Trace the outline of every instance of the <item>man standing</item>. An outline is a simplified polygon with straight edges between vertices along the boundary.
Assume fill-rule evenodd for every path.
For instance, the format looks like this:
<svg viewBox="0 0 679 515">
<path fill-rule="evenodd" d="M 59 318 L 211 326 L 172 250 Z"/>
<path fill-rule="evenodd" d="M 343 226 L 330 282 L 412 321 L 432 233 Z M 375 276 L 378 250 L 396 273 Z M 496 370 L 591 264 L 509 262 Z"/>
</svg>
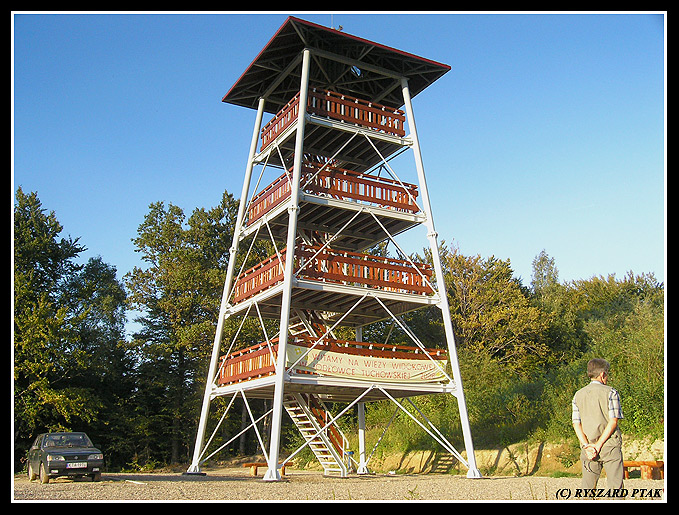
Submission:
<svg viewBox="0 0 679 515">
<path fill-rule="evenodd" d="M 610 365 L 606 360 L 597 358 L 588 361 L 587 374 L 591 381 L 588 385 L 576 392 L 572 402 L 572 423 L 581 445 L 582 489 L 595 489 L 602 470 L 606 471 L 608 489 L 623 489 L 623 473 L 622 440 L 621 433 L 618 427 L 618 420 L 623 418 L 618 391 L 607 385 Z"/>
</svg>

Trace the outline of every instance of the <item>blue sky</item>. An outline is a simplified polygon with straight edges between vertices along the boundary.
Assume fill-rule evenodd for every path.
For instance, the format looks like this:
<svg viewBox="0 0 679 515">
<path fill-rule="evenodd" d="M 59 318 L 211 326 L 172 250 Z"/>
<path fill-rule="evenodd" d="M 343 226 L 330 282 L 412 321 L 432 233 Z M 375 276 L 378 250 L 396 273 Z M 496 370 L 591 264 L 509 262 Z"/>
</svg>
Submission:
<svg viewBox="0 0 679 515">
<path fill-rule="evenodd" d="M 36 191 L 45 209 L 55 212 L 65 231 L 90 249 L 83 258 L 98 256 L 118 269 L 119 278 L 141 262 L 131 242 L 151 203 L 161 201 L 183 207 L 187 216 L 196 208 L 217 206 L 224 189 L 239 197 L 255 112 L 220 102 L 222 97 L 290 14 L 326 26 L 342 26 L 345 32 L 450 65 L 452 70 L 413 100 L 437 231 L 441 239 L 455 243 L 463 254 L 509 259 L 517 277 L 529 286 L 533 259 L 543 248 L 555 261 L 562 282 L 599 276 L 650 273 L 665 282 L 666 190 L 666 80 L 665 17 L 663 13 L 603 14 L 376 13 L 372 14 L 286 12 L 267 14 L 56 14 L 14 13 L 13 22 L 13 190 Z M 420 251 L 427 243 L 423 233 L 413 233 L 402 242 L 409 252 Z M 416 182 L 411 160 L 397 171 L 403 180 Z"/>
</svg>

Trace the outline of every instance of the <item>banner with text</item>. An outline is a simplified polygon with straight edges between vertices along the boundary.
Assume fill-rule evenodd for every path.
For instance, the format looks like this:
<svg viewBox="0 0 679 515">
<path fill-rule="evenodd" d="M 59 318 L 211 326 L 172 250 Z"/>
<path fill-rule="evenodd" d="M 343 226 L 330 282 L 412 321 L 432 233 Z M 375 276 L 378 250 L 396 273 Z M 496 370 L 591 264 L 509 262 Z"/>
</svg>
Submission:
<svg viewBox="0 0 679 515">
<path fill-rule="evenodd" d="M 440 361 L 440 365 L 429 359 L 398 359 L 347 354 L 320 349 L 312 349 L 305 355 L 309 348 L 301 346 L 287 345 L 287 355 L 288 367 L 304 356 L 294 368 L 323 375 L 352 378 L 369 381 L 426 383 L 442 381 L 446 378 L 442 368 L 446 361 Z"/>
</svg>

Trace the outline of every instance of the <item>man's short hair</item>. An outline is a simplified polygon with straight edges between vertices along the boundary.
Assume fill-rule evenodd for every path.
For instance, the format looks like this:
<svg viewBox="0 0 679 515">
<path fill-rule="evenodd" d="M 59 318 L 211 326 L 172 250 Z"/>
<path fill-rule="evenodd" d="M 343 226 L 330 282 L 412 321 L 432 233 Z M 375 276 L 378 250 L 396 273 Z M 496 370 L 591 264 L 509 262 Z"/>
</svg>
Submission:
<svg viewBox="0 0 679 515">
<path fill-rule="evenodd" d="M 609 373 L 610 366 L 609 362 L 604 359 L 598 358 L 594 358 L 589 361 L 587 367 L 587 374 L 590 379 L 593 379 L 597 377 L 603 372 Z"/>
</svg>

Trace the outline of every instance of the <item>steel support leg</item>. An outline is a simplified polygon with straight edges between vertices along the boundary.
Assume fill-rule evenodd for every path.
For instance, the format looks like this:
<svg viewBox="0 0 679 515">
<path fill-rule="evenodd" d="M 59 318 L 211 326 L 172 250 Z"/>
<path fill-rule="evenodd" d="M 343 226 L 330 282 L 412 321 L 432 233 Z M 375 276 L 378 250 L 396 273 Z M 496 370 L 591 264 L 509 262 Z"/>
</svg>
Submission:
<svg viewBox="0 0 679 515">
<path fill-rule="evenodd" d="M 455 342 L 441 262 L 428 191 L 424 172 L 424 168 L 413 111 L 411 98 L 407 78 L 402 78 L 402 90 L 410 133 L 412 140 L 420 190 L 422 195 L 422 205 L 426 216 L 427 234 L 432 255 L 434 270 L 436 275 L 439 298 L 439 304 L 442 314 L 453 376 L 456 387 L 456 394 L 469 467 L 467 477 L 472 478 L 482 477 L 476 464 L 472 437 L 457 355 Z"/>
<path fill-rule="evenodd" d="M 281 425 L 286 371 L 286 349 L 288 336 L 293 277 L 293 271 L 297 222 L 299 206 L 299 195 L 308 92 L 308 83 L 310 60 L 310 51 L 306 48 L 303 53 L 298 117 L 290 201 L 285 268 L 284 273 L 284 287 L 282 293 L 279 340 L 274 393 L 268 468 L 263 480 L 272 481 L 277 481 L 281 479 L 278 470 Z"/>
<path fill-rule="evenodd" d="M 357 474 L 364 475 L 369 473 L 366 462 L 365 443 L 365 403 L 361 402 L 357 403 L 358 427 L 359 460 L 357 468 Z M 363 342 L 362 327 L 360 326 L 356 328 L 355 340 L 359 342 Z"/>
<path fill-rule="evenodd" d="M 239 237 L 244 218 L 253 166 L 253 161 L 256 148 L 264 110 L 264 99 L 260 97 L 257 114 L 253 131 L 239 207 L 230 253 L 226 279 L 224 285 L 212 352 L 208 375 L 206 381 L 200 418 L 194 450 L 192 462 L 187 471 L 190 474 L 200 474 L 200 466 L 199 462 L 204 441 L 211 395 L 218 364 L 220 352 L 220 348 L 229 296 L 232 283 Z"/>
<path fill-rule="evenodd" d="M 358 429 L 359 451 L 359 463 L 357 469 L 357 474 L 364 475 L 369 473 L 366 462 L 365 441 L 365 403 L 358 403 Z"/>
</svg>

